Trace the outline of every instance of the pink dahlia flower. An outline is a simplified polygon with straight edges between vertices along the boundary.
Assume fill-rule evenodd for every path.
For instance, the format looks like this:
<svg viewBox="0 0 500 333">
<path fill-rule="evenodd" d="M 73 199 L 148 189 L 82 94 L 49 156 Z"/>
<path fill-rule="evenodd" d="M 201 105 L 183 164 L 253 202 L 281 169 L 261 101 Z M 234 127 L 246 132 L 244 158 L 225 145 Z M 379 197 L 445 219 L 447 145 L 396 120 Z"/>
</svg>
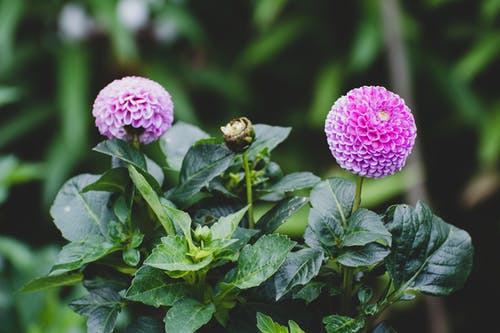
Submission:
<svg viewBox="0 0 500 333">
<path fill-rule="evenodd" d="M 141 143 L 147 144 L 155 140 L 166 132 L 170 128 L 173 121 L 173 105 L 170 94 L 159 84 L 149 79 L 140 77 L 124 77 L 124 78 L 113 81 L 100 91 L 93 105 L 93 115 L 96 119 L 95 122 L 101 134 L 111 138 L 116 138 L 124 140 L 132 140 L 134 134 L 137 134 Z"/>
<path fill-rule="evenodd" d="M 416 136 L 416 127 L 411 111 L 405 104 L 402 98 L 380 86 L 364 86 L 350 91 L 336 101 L 327 116 L 325 124 L 325 130 L 329 147 L 338 164 L 343 168 L 353 173 L 364 177 L 375 178 L 381 178 L 399 172 L 405 164 L 407 157 L 410 153 L 414 144 Z"/>
</svg>

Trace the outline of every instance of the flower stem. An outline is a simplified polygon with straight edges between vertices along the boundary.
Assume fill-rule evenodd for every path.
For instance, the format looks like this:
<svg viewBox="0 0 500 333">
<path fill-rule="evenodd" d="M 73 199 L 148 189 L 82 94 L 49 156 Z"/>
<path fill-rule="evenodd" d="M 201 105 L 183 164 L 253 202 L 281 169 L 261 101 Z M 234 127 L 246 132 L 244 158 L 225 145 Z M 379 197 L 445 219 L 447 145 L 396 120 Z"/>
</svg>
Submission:
<svg viewBox="0 0 500 333">
<path fill-rule="evenodd" d="M 134 148 L 136 148 L 138 150 L 140 149 L 139 138 L 139 136 L 135 133 L 134 132 L 133 137 L 132 144 Z"/>
<path fill-rule="evenodd" d="M 361 201 L 361 191 L 364 178 L 360 176 L 358 176 L 356 183 L 356 188 L 355 197 L 353 205 L 352 212 L 353 213 L 359 208 Z"/>
<path fill-rule="evenodd" d="M 342 283 L 343 289 L 343 294 L 341 306 L 343 313 L 348 314 L 350 313 L 353 282 L 354 273 L 354 269 L 350 267 L 343 267 L 342 271 L 343 275 Z M 361 193 L 363 178 L 364 177 L 358 176 L 356 183 L 356 188 L 354 201 L 351 214 L 355 212 L 360 206 L 361 200 Z"/>
<path fill-rule="evenodd" d="M 243 159 L 243 164 L 245 172 L 246 189 L 247 203 L 249 205 L 248 214 L 248 220 L 249 228 L 252 229 L 254 228 L 253 204 L 252 193 L 252 179 L 248 161 L 248 157 L 246 152 L 242 153 Z"/>
</svg>

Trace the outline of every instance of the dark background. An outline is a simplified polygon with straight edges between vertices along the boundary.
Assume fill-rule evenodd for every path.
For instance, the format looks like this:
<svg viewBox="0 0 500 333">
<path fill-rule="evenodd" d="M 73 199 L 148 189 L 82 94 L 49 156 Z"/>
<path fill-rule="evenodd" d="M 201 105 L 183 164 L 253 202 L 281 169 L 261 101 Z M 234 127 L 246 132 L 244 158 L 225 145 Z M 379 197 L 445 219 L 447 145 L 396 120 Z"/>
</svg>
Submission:
<svg viewBox="0 0 500 333">
<path fill-rule="evenodd" d="M 24 282 L 46 272 L 63 241 L 50 219 L 49 207 L 58 189 L 69 177 L 81 173 L 100 173 L 109 161 L 90 150 L 101 139 L 91 120 L 91 105 L 99 90 L 112 80 L 127 75 L 142 75 L 157 80 L 173 95 L 176 121 L 190 122 L 219 137 L 218 128 L 234 117 L 246 115 L 254 122 L 293 127 L 292 136 L 272 154 L 286 172 L 308 170 L 324 177 L 346 174 L 339 170 L 328 150 L 323 130 L 325 116 L 336 99 L 351 89 L 363 85 L 382 85 L 402 95 L 412 107 L 417 121 L 419 146 L 405 171 L 385 179 L 366 182 L 362 204 L 381 212 L 390 203 L 413 201 L 420 194 L 443 219 L 469 232 L 475 246 L 474 269 L 464 289 L 438 301 L 421 298 L 392 310 L 387 316 L 398 332 L 493 332 L 497 307 L 486 302 L 498 300 L 500 216 L 499 212 L 500 100 L 498 78 L 500 74 L 500 0 L 467 1 L 433 0 L 418 1 L 242 0 L 189 1 L 185 0 L 66 1 L 0 0 L 0 323 L 0 332 L 81 332 L 83 319 L 71 313 L 66 305 L 72 294 L 54 291 L 25 296 L 12 293 Z M 300 234 L 301 225 L 290 226 L 291 234 Z"/>
</svg>

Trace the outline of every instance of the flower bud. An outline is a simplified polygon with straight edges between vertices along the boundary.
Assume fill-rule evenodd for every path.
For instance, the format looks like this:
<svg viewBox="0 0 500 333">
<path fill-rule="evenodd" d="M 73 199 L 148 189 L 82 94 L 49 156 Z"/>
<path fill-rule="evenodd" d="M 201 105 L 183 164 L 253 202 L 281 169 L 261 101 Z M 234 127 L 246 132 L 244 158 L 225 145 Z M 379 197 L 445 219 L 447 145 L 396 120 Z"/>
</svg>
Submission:
<svg viewBox="0 0 500 333">
<path fill-rule="evenodd" d="M 249 148 L 255 137 L 255 132 L 253 126 L 251 122 L 248 118 L 244 117 L 240 117 L 232 120 L 226 125 L 220 128 L 223 134 L 224 140 L 229 149 L 230 149 L 234 152 L 239 153 L 243 152 Z"/>
<path fill-rule="evenodd" d="M 205 226 L 197 225 L 196 229 L 194 231 L 194 236 L 196 240 L 201 241 L 201 240 L 205 241 L 209 241 L 211 238 L 211 232 L 208 226 Z"/>
</svg>

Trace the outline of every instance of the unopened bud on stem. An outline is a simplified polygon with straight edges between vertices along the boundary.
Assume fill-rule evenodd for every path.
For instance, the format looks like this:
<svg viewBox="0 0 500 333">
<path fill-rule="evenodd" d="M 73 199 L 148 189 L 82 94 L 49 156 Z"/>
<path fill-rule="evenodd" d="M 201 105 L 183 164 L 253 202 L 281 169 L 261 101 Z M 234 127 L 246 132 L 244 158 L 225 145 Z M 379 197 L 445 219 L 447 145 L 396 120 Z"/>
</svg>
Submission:
<svg viewBox="0 0 500 333">
<path fill-rule="evenodd" d="M 221 128 L 223 135 L 224 140 L 229 149 L 230 149 L 234 152 L 240 153 L 246 151 L 249 147 L 253 141 L 255 137 L 255 132 L 253 126 L 251 122 L 248 118 L 244 117 L 240 117 L 232 120 L 226 125 Z"/>
</svg>

